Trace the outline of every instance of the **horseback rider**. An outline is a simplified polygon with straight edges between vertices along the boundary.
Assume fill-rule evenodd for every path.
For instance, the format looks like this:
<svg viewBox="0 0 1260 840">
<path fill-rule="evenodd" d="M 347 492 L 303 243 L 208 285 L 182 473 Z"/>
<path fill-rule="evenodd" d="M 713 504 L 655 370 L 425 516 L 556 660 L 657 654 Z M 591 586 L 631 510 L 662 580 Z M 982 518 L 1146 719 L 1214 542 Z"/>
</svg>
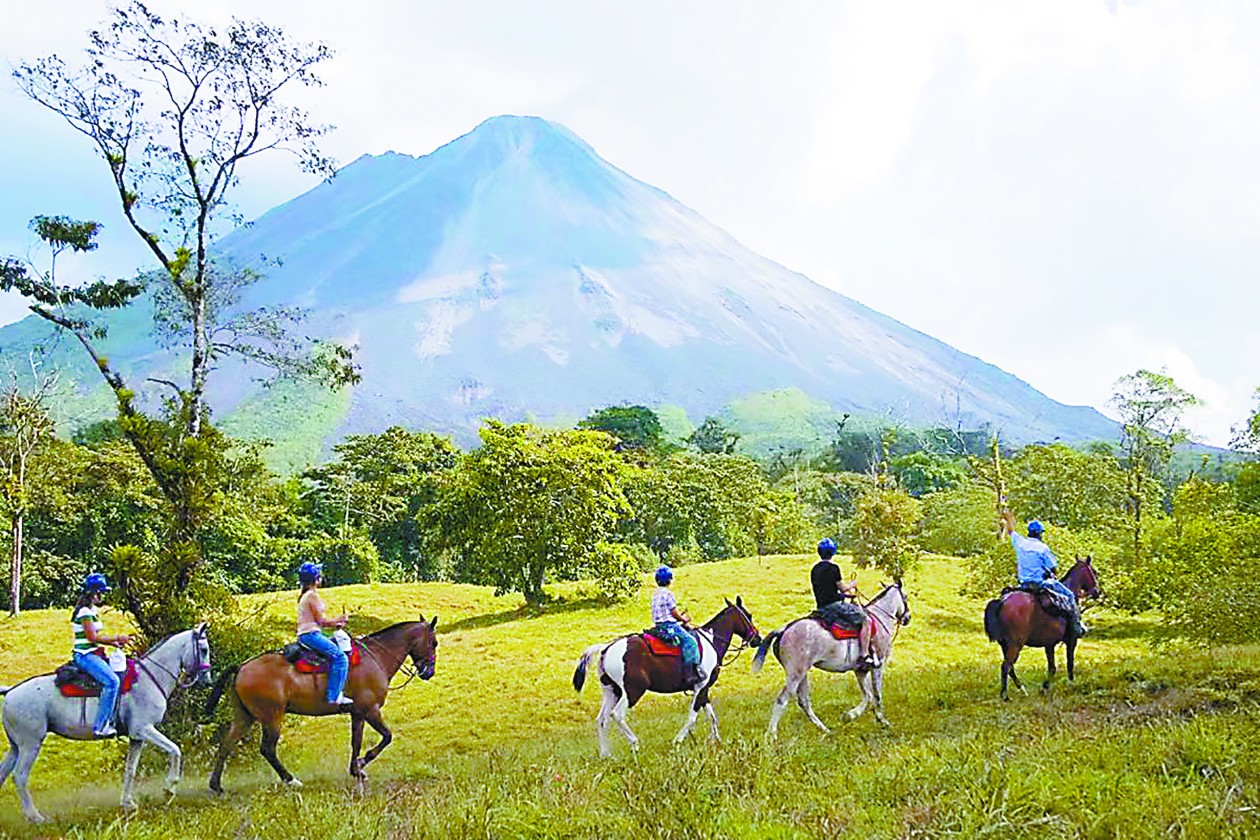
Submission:
<svg viewBox="0 0 1260 840">
<path fill-rule="evenodd" d="M 101 684 L 101 692 L 93 732 L 99 739 L 118 735 L 114 725 L 115 707 L 120 687 L 120 678 L 105 659 L 97 651 L 106 645 L 121 649 L 131 641 L 131 636 L 124 634 L 109 636 L 103 634 L 103 628 L 97 609 L 110 589 L 103 574 L 95 572 L 86 576 L 82 585 L 82 592 L 73 609 L 71 621 L 74 637 L 72 658 L 76 666 Z"/>
<path fill-rule="evenodd" d="M 342 693 L 345 686 L 349 670 L 349 659 L 338 645 L 323 634 L 323 628 L 343 629 L 348 621 L 348 616 L 344 615 L 330 619 L 325 617 L 325 606 L 317 591 L 322 579 L 322 567 L 314 562 L 304 562 L 297 572 L 302 587 L 297 606 L 297 636 L 299 643 L 321 654 L 330 660 L 326 693 L 327 703 L 347 709 L 354 701 Z"/>
<path fill-rule="evenodd" d="M 679 610 L 676 597 L 669 587 L 673 578 L 673 571 L 663 564 L 655 573 L 655 580 L 658 586 L 651 599 L 651 613 L 655 635 L 672 644 L 681 648 L 683 671 L 682 677 L 684 688 L 694 688 L 702 684 L 704 677 L 700 671 L 700 654 L 697 641 L 689 631 L 690 623 L 686 615 Z"/>
<path fill-rule="evenodd" d="M 1033 584 L 1050 590 L 1067 599 L 1071 606 L 1072 619 L 1077 637 L 1090 632 L 1082 621 L 1079 605 L 1075 593 L 1056 577 L 1057 559 L 1043 540 L 1045 529 L 1040 521 L 1033 520 L 1027 524 L 1028 538 L 1018 534 L 1014 515 L 1008 510 L 1002 513 L 1002 529 L 1009 535 L 1016 554 L 1019 584 Z"/>
<path fill-rule="evenodd" d="M 857 580 L 845 580 L 838 566 L 832 560 L 837 551 L 836 543 L 830 538 L 825 538 L 816 546 L 820 560 L 811 568 L 810 579 L 816 603 L 816 615 L 829 625 L 840 623 L 859 628 L 859 649 L 862 653 L 862 668 L 878 668 L 881 663 L 872 645 L 873 635 L 871 622 L 866 611 L 857 601 Z"/>
</svg>

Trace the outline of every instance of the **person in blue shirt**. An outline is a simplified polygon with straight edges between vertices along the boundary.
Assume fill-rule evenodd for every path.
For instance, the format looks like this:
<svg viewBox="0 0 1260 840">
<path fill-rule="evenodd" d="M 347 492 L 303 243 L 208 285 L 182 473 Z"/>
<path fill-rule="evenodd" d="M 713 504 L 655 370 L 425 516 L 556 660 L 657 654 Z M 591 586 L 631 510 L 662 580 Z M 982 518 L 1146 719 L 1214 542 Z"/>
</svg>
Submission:
<svg viewBox="0 0 1260 840">
<path fill-rule="evenodd" d="M 1008 511 L 1002 514 L 1004 532 L 1009 534 L 1016 555 L 1019 584 L 1032 583 L 1053 591 L 1067 598 L 1071 605 L 1076 635 L 1085 635 L 1089 629 L 1082 623 L 1079 606 L 1075 594 L 1056 577 L 1057 559 L 1042 539 L 1046 528 L 1037 520 L 1030 521 L 1027 526 L 1028 538 L 1018 534 L 1014 515 Z"/>
</svg>

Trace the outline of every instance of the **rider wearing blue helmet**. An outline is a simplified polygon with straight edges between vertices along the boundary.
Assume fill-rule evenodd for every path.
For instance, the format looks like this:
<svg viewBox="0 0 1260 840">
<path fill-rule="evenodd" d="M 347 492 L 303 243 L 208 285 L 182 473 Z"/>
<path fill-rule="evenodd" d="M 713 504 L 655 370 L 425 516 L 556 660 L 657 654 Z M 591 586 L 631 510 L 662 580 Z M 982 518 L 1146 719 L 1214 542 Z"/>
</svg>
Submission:
<svg viewBox="0 0 1260 840">
<path fill-rule="evenodd" d="M 825 538 L 818 544 L 817 551 L 820 559 L 811 570 L 810 579 L 816 603 L 816 614 L 827 624 L 842 623 L 859 629 L 859 648 L 863 655 L 862 666 L 866 668 L 879 668 L 880 661 L 872 646 L 873 634 L 870 620 L 864 608 L 856 602 L 856 581 L 843 579 L 840 569 L 832 560 L 837 551 L 836 543 L 830 538 Z"/>
<path fill-rule="evenodd" d="M 78 667 L 100 683 L 102 687 L 93 729 L 94 736 L 102 738 L 115 736 L 117 732 L 114 726 L 115 705 L 121 681 L 98 651 L 104 645 L 121 648 L 130 642 L 131 637 L 125 634 L 110 636 L 104 634 L 98 611 L 104 595 L 111 590 L 103 573 L 88 574 L 83 583 L 81 594 L 74 607 L 71 622 L 74 635 L 73 660 Z"/>
<path fill-rule="evenodd" d="M 1057 559 L 1042 539 L 1046 529 L 1040 521 L 1033 520 L 1027 524 L 1028 538 L 1023 537 L 1017 533 L 1014 515 L 1009 510 L 1002 513 L 1003 530 L 1009 533 L 1016 555 L 1019 584 L 1034 584 L 1054 591 L 1070 601 L 1076 636 L 1085 635 L 1089 629 L 1082 623 L 1078 602 L 1074 593 L 1056 577 Z"/>
<path fill-rule="evenodd" d="M 676 598 L 669 588 L 673 578 L 673 571 L 663 564 L 654 574 L 658 588 L 653 594 L 651 602 L 651 613 L 655 635 L 681 648 L 683 663 L 683 688 L 693 688 L 703 683 L 704 676 L 699 671 L 700 654 L 697 642 L 688 629 L 689 622 L 685 614 L 679 611 Z"/>
<path fill-rule="evenodd" d="M 324 635 L 322 631 L 325 627 L 344 628 L 349 618 L 345 615 L 330 619 L 325 617 L 325 606 L 317 591 L 322 577 L 322 567 L 312 562 L 305 562 L 299 568 L 298 575 L 302 588 L 297 607 L 297 635 L 299 643 L 327 657 L 331 661 L 325 697 L 328 703 L 347 710 L 354 701 L 343 693 L 349 670 L 348 657 L 335 643 Z"/>
</svg>

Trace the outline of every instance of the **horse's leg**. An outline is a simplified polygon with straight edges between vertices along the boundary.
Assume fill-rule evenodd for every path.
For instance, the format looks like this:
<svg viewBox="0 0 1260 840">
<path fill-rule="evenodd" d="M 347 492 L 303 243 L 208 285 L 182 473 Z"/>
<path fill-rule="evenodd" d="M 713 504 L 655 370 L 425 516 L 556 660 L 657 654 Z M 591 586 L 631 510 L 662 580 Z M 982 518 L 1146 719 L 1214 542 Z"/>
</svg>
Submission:
<svg viewBox="0 0 1260 840">
<path fill-rule="evenodd" d="M 613 710 L 618 701 L 619 697 L 616 689 L 610 685 L 603 685 L 603 697 L 600 711 L 596 719 L 597 733 L 599 741 L 599 753 L 601 757 L 607 757 L 611 755 L 611 750 L 608 738 L 608 728 L 613 718 Z"/>
<path fill-rule="evenodd" d="M 302 786 L 301 782 L 290 774 L 280 761 L 276 751 L 280 736 L 284 713 L 280 712 L 271 716 L 269 720 L 259 720 L 263 728 L 263 733 L 260 745 L 260 752 L 287 786 L 297 788 Z"/>
<path fill-rule="evenodd" d="M 362 768 L 364 763 L 359 760 L 362 744 L 364 725 L 364 718 L 357 713 L 351 713 L 351 759 L 349 769 L 349 773 L 352 777 L 359 778 L 364 775 Z"/>
<path fill-rule="evenodd" d="M 803 670 L 793 659 L 784 664 L 786 675 L 785 685 L 778 695 L 772 708 L 770 720 L 767 733 L 770 740 L 776 739 L 779 721 L 787 706 L 796 692 L 801 680 L 805 678 L 812 664 L 806 664 Z M 784 651 L 781 646 L 780 651 Z"/>
<path fill-rule="evenodd" d="M 1077 639 L 1074 634 L 1067 641 L 1065 645 L 1066 657 L 1066 665 L 1068 678 L 1069 682 L 1074 681 L 1074 655 Z"/>
<path fill-rule="evenodd" d="M 614 706 L 612 712 L 613 717 L 619 728 L 630 744 L 632 751 L 638 751 L 639 740 L 628 724 L 626 717 L 628 710 L 632 704 L 630 698 L 630 689 L 626 687 L 618 701 Z M 642 691 L 634 698 L 637 702 L 638 696 L 642 695 Z"/>
<path fill-rule="evenodd" d="M 130 737 L 128 753 L 124 767 L 124 775 L 120 801 L 120 806 L 126 811 L 135 811 L 138 807 L 134 799 L 134 789 L 135 777 L 141 753 L 145 742 L 138 735 Z"/>
<path fill-rule="evenodd" d="M 824 734 L 830 734 L 830 730 L 818 717 L 812 708 L 812 704 L 810 694 L 810 684 L 807 672 L 797 685 L 796 694 L 798 704 L 809 720 L 815 724 Z"/>
<path fill-rule="evenodd" d="M 874 701 L 874 715 L 877 721 L 884 726 L 890 728 L 891 724 L 884 715 L 882 701 L 882 687 L 884 670 L 882 666 L 872 670 L 870 675 Z"/>
<path fill-rule="evenodd" d="M 1055 645 L 1051 644 L 1046 647 L 1047 669 L 1047 676 L 1042 686 L 1042 693 L 1048 693 L 1052 686 L 1052 680 L 1056 673 L 1055 652 Z"/>
<path fill-rule="evenodd" d="M 168 770 L 163 789 L 170 796 L 174 796 L 179 782 L 182 776 L 182 753 L 178 745 L 169 739 L 151 723 L 140 728 L 139 732 L 133 738 L 133 745 L 138 738 L 141 744 L 150 743 L 167 753 L 168 759 Z M 136 753 L 138 758 L 139 749 Z"/>
<path fill-rule="evenodd" d="M 363 759 L 360 770 L 377 758 L 382 751 L 392 742 L 392 732 L 383 720 L 382 712 L 379 706 L 372 706 L 364 715 L 364 719 L 380 736 L 378 743 L 368 750 Z"/>
<path fill-rule="evenodd" d="M 1001 698 L 1009 701 L 1008 686 L 1008 677 L 1014 680 L 1017 687 L 1021 687 L 1018 679 L 1015 675 L 1015 664 L 1022 650 L 1022 644 L 1008 640 L 1003 643 L 1004 656 L 1001 671 Z"/>
<path fill-rule="evenodd" d="M 234 702 L 234 719 L 221 739 L 215 765 L 209 780 L 209 788 L 214 793 L 222 793 L 221 780 L 221 775 L 227 760 L 236 744 L 249 732 L 255 720 L 241 702 L 233 689 L 231 696 Z"/>
<path fill-rule="evenodd" d="M 867 670 L 854 670 L 854 675 L 862 696 L 857 705 L 845 713 L 845 720 L 851 722 L 865 712 L 872 702 L 872 690 L 870 686 L 871 672 Z"/>
<path fill-rule="evenodd" d="M 711 739 L 714 741 L 721 741 L 718 724 L 718 718 L 714 707 L 711 701 L 706 696 L 706 702 L 704 707 L 709 719 L 711 727 Z"/>
<path fill-rule="evenodd" d="M 29 821 L 37 823 L 45 822 L 46 818 L 38 811 L 33 802 L 28 785 L 31 770 L 42 746 L 43 738 L 42 733 L 37 740 L 30 741 L 22 746 L 18 752 L 13 775 L 23 813 Z"/>
<path fill-rule="evenodd" d="M 698 717 L 699 710 L 706 702 L 703 698 L 703 691 L 695 695 L 690 706 L 687 720 L 675 737 L 673 743 L 677 745 L 681 744 L 689 735 Z"/>
<path fill-rule="evenodd" d="M 16 743 L 10 738 L 8 738 L 9 749 L 3 760 L 0 763 L 0 788 L 4 783 L 12 772 L 17 763 L 18 751 Z"/>
</svg>

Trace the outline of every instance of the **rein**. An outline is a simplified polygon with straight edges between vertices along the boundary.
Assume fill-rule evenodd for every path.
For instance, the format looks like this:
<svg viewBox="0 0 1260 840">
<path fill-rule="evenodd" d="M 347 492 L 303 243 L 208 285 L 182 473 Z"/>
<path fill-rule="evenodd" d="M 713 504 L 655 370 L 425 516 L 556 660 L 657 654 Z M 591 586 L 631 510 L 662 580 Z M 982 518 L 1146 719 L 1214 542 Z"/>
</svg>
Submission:
<svg viewBox="0 0 1260 840">
<path fill-rule="evenodd" d="M 153 655 L 176 634 L 171 634 L 154 646 L 142 656 L 134 660 L 139 669 L 145 673 L 158 689 L 164 701 L 168 701 L 176 689 L 186 689 L 194 685 L 199 674 L 185 671 L 181 657 L 178 674 L 173 672 L 156 660 L 148 661 Z M 149 668 L 150 663 L 172 678 L 173 685 L 169 693 L 163 690 L 162 685 Z M 200 639 L 194 634 L 194 645 L 197 653 L 198 663 L 197 671 L 209 670 L 207 666 L 200 662 Z M 181 680 L 182 674 L 189 674 L 192 678 L 186 682 Z"/>
<path fill-rule="evenodd" d="M 407 678 L 401 685 L 396 687 L 391 684 L 387 684 L 386 692 L 404 689 L 419 674 L 418 670 L 408 664 L 409 656 L 404 652 L 398 668 L 394 671 L 395 675 L 400 671 L 407 674 Z M 368 635 L 356 640 L 383 672 L 387 670 L 379 658 L 368 643 L 374 636 Z M 393 674 L 389 676 L 392 683 Z"/>
</svg>

